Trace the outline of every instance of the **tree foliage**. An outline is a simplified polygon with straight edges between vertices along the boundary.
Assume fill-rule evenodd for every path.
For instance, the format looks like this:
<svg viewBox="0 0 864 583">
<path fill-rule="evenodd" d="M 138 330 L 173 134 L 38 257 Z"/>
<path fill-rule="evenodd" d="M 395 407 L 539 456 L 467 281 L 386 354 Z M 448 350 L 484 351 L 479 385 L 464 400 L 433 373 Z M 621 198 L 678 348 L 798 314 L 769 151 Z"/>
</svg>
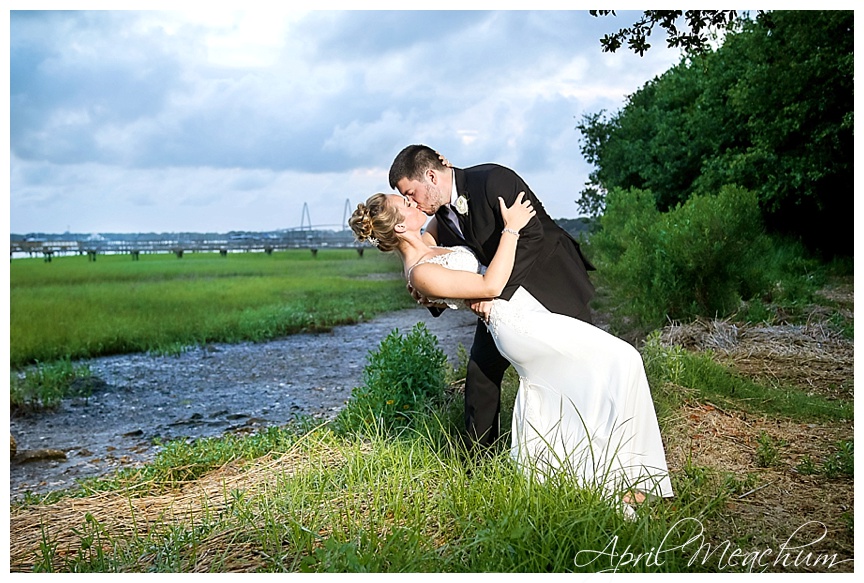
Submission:
<svg viewBox="0 0 864 583">
<path fill-rule="evenodd" d="M 596 217 L 605 210 L 605 192 L 614 188 L 651 190 L 659 211 L 666 211 L 698 194 L 716 193 L 724 185 L 737 185 L 757 193 L 766 224 L 773 231 L 799 238 L 810 247 L 834 255 L 852 255 L 853 227 L 853 11 L 785 11 L 767 13 L 757 20 L 743 22 L 740 31 L 730 33 L 720 48 L 697 57 L 688 57 L 629 97 L 623 109 L 609 117 L 603 112 L 585 115 L 578 127 L 583 136 L 582 153 L 595 168 L 579 202 L 580 209 Z"/>
<path fill-rule="evenodd" d="M 643 16 L 633 26 L 622 28 L 617 32 L 603 37 L 600 41 L 604 52 L 616 52 L 625 41 L 630 49 L 642 56 L 651 46 L 647 41 L 656 25 L 667 31 L 667 47 L 681 48 L 688 52 L 704 52 L 708 46 L 710 32 L 733 27 L 738 20 L 737 10 L 669 10 L 665 11 L 655 10 L 643 11 Z M 589 10 L 591 16 L 615 16 L 615 10 Z M 685 29 L 680 30 L 678 23 L 683 17 Z"/>
</svg>

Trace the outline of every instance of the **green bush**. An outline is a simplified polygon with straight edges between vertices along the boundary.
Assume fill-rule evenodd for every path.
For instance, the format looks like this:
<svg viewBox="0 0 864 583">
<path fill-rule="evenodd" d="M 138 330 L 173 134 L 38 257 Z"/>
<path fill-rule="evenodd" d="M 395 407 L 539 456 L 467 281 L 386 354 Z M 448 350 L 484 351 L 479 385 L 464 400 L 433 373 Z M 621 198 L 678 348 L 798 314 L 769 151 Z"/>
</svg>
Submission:
<svg viewBox="0 0 864 583">
<path fill-rule="evenodd" d="M 603 277 L 619 316 L 628 319 L 637 326 L 655 327 L 664 324 L 667 319 L 687 319 L 697 316 L 717 317 L 731 313 L 739 307 L 743 298 L 749 298 L 768 285 L 767 274 L 761 267 L 770 252 L 770 243 L 762 228 L 758 204 L 755 193 L 727 185 L 716 196 L 695 196 L 666 213 L 660 213 L 655 206 L 655 197 L 651 192 L 636 189 L 611 191 L 607 198 L 606 214 L 601 218 L 601 231 L 594 235 L 591 242 Z"/>
<path fill-rule="evenodd" d="M 395 329 L 381 342 L 376 350 L 369 353 L 363 374 L 364 384 L 354 389 L 350 399 L 337 418 L 337 426 L 348 431 L 362 431 L 372 426 L 386 430 L 409 425 L 416 415 L 424 413 L 442 403 L 448 370 L 446 354 L 439 348 L 437 338 L 420 322 L 404 337 Z"/>
</svg>

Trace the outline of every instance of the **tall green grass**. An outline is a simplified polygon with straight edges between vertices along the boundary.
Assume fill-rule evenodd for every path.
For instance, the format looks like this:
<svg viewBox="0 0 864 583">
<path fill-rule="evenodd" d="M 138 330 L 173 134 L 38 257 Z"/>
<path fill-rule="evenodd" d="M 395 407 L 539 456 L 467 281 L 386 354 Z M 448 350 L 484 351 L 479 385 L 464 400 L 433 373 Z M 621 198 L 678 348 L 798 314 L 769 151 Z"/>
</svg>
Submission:
<svg viewBox="0 0 864 583">
<path fill-rule="evenodd" d="M 672 552 L 660 558 L 660 565 L 634 556 L 660 547 L 664 536 L 679 544 L 693 536 L 697 523 L 678 524 L 683 517 L 708 518 L 717 512 L 725 495 L 695 484 L 687 475 L 675 481 L 680 496 L 674 504 L 649 504 L 640 509 L 636 522 L 627 522 L 598 491 L 581 488 L 569 479 L 552 479 L 540 484 L 520 472 L 505 453 L 475 459 L 466 473 L 466 457 L 457 441 L 441 440 L 442 426 L 431 416 L 417 419 L 412 429 L 396 434 L 371 431 L 361 440 L 322 425 L 303 433 L 272 429 L 251 448 L 232 448 L 223 440 L 205 440 L 163 453 L 166 461 L 161 477 L 151 473 L 140 483 L 145 490 L 191 478 L 188 472 L 176 474 L 176 468 L 205 470 L 201 462 L 214 450 L 246 460 L 267 452 L 276 457 L 288 452 L 294 460 L 308 460 L 281 474 L 273 468 L 268 487 L 257 490 L 224 490 L 225 505 L 184 520 L 112 533 L 94 519 L 86 519 L 77 530 L 82 546 L 61 551 L 49 535 L 37 559 L 37 572 L 189 572 L 194 570 L 286 572 L 593 572 L 618 568 L 622 572 L 710 570 L 711 566 L 686 565 L 692 554 Z M 615 540 L 619 556 L 597 555 Z"/>
<path fill-rule="evenodd" d="M 361 258 L 354 250 L 320 250 L 315 258 L 306 250 L 266 253 L 231 254 L 224 258 L 214 253 L 187 254 L 181 259 L 166 254 L 142 255 L 139 261 L 132 261 L 128 255 L 99 256 L 96 262 L 89 262 L 85 256 L 62 257 L 48 263 L 35 259 L 12 260 L 10 267 L 10 364 L 14 369 L 32 363 L 119 353 L 150 351 L 177 351 L 184 346 L 214 342 L 257 341 L 306 330 L 319 330 L 372 317 L 378 313 L 411 306 L 411 301 L 398 274 L 402 267 L 394 257 L 372 252 Z"/>
</svg>

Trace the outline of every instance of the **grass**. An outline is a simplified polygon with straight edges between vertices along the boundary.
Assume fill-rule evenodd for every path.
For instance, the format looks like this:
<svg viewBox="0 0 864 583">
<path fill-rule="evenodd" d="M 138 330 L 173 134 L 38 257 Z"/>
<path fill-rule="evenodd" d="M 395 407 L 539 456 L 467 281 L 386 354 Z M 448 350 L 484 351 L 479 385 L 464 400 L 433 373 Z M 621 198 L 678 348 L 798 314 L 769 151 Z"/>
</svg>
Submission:
<svg viewBox="0 0 864 583">
<path fill-rule="evenodd" d="M 691 352 L 679 346 L 665 347 L 660 344 L 658 333 L 650 335 L 642 351 L 647 373 L 654 387 L 671 386 L 676 388 L 673 392 L 666 391 L 665 397 L 669 402 L 660 404 L 670 409 L 681 405 L 681 396 L 688 393 L 687 389 L 694 390 L 700 400 L 708 401 L 723 408 L 740 410 L 755 414 L 787 417 L 798 420 L 820 419 L 831 420 L 852 420 L 854 416 L 854 403 L 842 400 L 833 400 L 791 386 L 770 384 L 754 380 L 715 360 L 711 351 Z"/>
<path fill-rule="evenodd" d="M 74 363 L 67 359 L 61 359 L 51 363 L 38 363 L 27 371 L 13 374 L 10 383 L 10 402 L 19 408 L 28 409 L 52 408 L 58 406 L 63 397 L 72 396 L 89 397 L 92 392 L 92 386 L 90 382 L 91 374 L 89 366 L 85 363 Z"/>
<path fill-rule="evenodd" d="M 667 452 L 675 498 L 645 503 L 631 523 L 599 492 L 560 478 L 538 483 L 515 469 L 504 446 L 486 456 L 469 456 L 461 444 L 461 395 L 452 388 L 441 403 L 414 413 L 408 425 L 387 429 L 374 421 L 358 430 L 332 422 L 321 424 L 305 419 L 286 427 L 271 427 L 257 434 L 165 443 L 152 464 L 81 482 L 77 489 L 26 498 L 12 505 L 10 564 L 14 572 L 665 572 L 834 571 L 851 569 L 853 535 L 852 482 L 854 477 L 853 412 L 852 401 L 743 374 L 711 352 L 663 346 L 655 334 L 642 349 Z M 829 535 L 807 549 L 823 562 L 771 563 L 794 530 L 805 524 L 824 524 Z M 502 419 L 510 419 L 519 378 L 509 370 L 502 390 Z M 464 361 L 446 375 L 447 384 L 457 387 L 464 375 Z M 753 565 L 753 552 L 770 550 L 769 565 Z M 387 379 L 378 390 L 388 391 Z"/>
<path fill-rule="evenodd" d="M 265 254 L 231 254 L 224 258 L 215 253 L 189 254 L 180 259 L 168 254 L 142 255 L 140 261 L 132 261 L 126 255 L 100 256 L 97 262 L 88 262 L 85 256 L 59 257 L 49 264 L 35 259 L 21 259 L 10 262 L 10 366 L 16 370 L 32 364 L 131 352 L 178 353 L 188 346 L 217 342 L 259 341 L 301 331 L 328 329 L 335 325 L 360 321 L 380 313 L 412 305 L 398 274 L 401 268 L 396 258 L 378 253 L 367 254 L 361 259 L 354 250 L 322 250 L 313 258 L 308 250 Z"/>
<path fill-rule="evenodd" d="M 669 555 L 660 568 L 642 562 L 629 564 L 585 554 L 580 566 L 573 561 L 581 549 L 603 550 L 614 536 L 634 552 L 649 552 L 683 516 L 709 516 L 723 505 L 713 493 L 706 495 L 689 475 L 675 480 L 682 500 L 677 507 L 659 504 L 641 509 L 637 522 L 626 522 L 598 492 L 579 488 L 568 480 L 551 480 L 539 485 L 518 472 L 505 454 L 476 460 L 466 475 L 464 452 L 452 441 L 441 442 L 437 423 L 431 417 L 397 436 L 379 433 L 360 441 L 320 425 L 307 431 L 271 430 L 256 438 L 261 458 L 249 448 L 237 451 L 216 440 L 203 440 L 183 453 L 173 449 L 135 480 L 129 475 L 111 484 L 128 488 L 114 496 L 100 494 L 100 503 L 90 509 L 65 539 L 37 527 L 28 529 L 39 541 L 31 569 L 38 572 L 190 572 L 194 571 L 325 572 L 591 572 L 618 566 L 625 572 L 685 570 L 687 557 Z M 191 479 L 191 474 L 178 475 L 166 468 L 197 468 L 196 488 L 187 495 L 176 488 Z M 61 514 L 41 517 L 58 524 L 69 507 L 61 500 L 52 507 Z M 171 514 L 159 492 L 172 492 L 170 505 L 183 511 Z M 231 471 L 219 475 L 210 472 L 228 463 Z M 692 536 L 694 524 L 674 537 Z M 21 524 L 13 524 L 18 533 L 25 530 Z"/>
<path fill-rule="evenodd" d="M 320 425 L 307 418 L 285 427 L 271 427 L 257 434 L 165 443 L 153 463 L 106 477 L 83 481 L 78 489 L 25 499 L 12 509 L 12 571 L 61 572 L 639 572 L 748 572 L 755 567 L 740 558 L 768 548 L 774 557 L 780 544 L 798 524 L 782 511 L 783 526 L 766 527 L 739 506 L 770 488 L 776 476 L 790 471 L 787 450 L 801 440 L 786 439 L 779 430 L 753 426 L 753 461 L 747 471 L 733 471 L 690 454 L 679 460 L 680 440 L 675 431 L 686 408 L 717 401 L 717 389 L 695 382 L 692 387 L 674 384 L 686 380 L 695 361 L 672 350 L 661 351 L 648 347 L 646 361 L 670 462 L 675 499 L 649 502 L 638 509 L 635 522 L 626 521 L 602 493 L 556 477 L 541 484 L 517 471 L 504 447 L 488 456 L 468 456 L 459 438 L 461 395 L 453 391 L 435 408 L 416 412 L 409 425 L 389 430 L 374 422 L 354 431 L 331 421 Z M 837 441 L 820 457 L 801 457 L 799 473 L 823 480 L 825 487 L 844 492 L 852 476 L 853 445 L 847 439 Z M 519 378 L 509 370 L 503 388 L 503 419 L 510 418 Z M 802 564 L 801 570 L 836 570 L 846 556 L 830 546 L 819 565 Z M 791 426 L 824 421 L 822 405 L 801 410 Z M 717 366 L 714 384 L 737 386 L 743 381 L 734 370 Z M 752 382 L 750 390 L 763 396 L 755 402 L 772 404 L 775 387 Z M 848 511 L 838 517 L 846 537 L 851 537 L 853 519 Z M 464 373 L 464 361 L 446 376 L 455 385 Z"/>
</svg>

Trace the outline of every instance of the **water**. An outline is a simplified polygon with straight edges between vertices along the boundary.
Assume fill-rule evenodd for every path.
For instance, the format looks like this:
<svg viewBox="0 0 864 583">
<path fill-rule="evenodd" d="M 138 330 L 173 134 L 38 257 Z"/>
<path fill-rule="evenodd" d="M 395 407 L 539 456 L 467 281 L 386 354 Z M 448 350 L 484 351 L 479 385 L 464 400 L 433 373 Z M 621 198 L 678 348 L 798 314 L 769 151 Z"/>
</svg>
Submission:
<svg viewBox="0 0 864 583">
<path fill-rule="evenodd" d="M 20 463 L 21 454 L 10 463 L 10 492 L 13 499 L 28 491 L 40 493 L 74 486 L 77 478 L 97 476 L 114 470 L 148 462 L 158 451 L 157 440 L 191 439 L 233 433 L 253 432 L 270 425 L 283 425 L 299 414 L 325 419 L 334 417 L 350 396 L 352 389 L 361 383 L 366 357 L 395 327 L 405 334 L 420 320 L 438 337 L 440 346 L 455 365 L 459 343 L 470 348 L 477 318 L 470 312 L 448 310 L 440 318 L 433 318 L 426 309 L 417 308 L 387 314 L 365 323 L 338 327 L 328 333 L 300 334 L 264 343 L 220 344 L 198 347 L 178 356 L 158 356 L 139 354 L 104 357 L 84 361 L 104 385 L 88 398 L 65 399 L 56 412 L 11 417 L 11 432 L 17 441 L 18 450 L 57 449 L 66 453 L 66 461 L 49 460 Z"/>
</svg>

